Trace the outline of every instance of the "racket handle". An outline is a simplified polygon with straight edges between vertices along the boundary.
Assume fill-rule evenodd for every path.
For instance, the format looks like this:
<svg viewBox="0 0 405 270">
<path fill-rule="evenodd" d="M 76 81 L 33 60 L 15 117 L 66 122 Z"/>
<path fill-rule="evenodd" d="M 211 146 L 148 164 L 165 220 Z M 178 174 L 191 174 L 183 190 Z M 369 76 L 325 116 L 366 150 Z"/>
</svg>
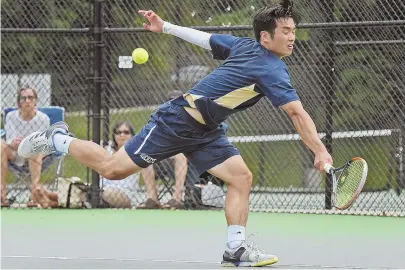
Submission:
<svg viewBox="0 0 405 270">
<path fill-rule="evenodd" d="M 325 172 L 326 171 L 329 175 L 332 169 L 333 169 L 332 165 L 331 165 L 327 163 L 325 163 L 324 168 Z"/>
</svg>

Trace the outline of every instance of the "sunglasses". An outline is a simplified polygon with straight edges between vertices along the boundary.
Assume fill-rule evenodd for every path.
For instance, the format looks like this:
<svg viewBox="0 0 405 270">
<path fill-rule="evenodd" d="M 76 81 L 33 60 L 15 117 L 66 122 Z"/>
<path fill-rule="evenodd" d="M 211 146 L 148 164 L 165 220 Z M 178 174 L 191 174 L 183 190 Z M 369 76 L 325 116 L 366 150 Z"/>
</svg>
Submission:
<svg viewBox="0 0 405 270">
<path fill-rule="evenodd" d="M 36 99 L 36 97 L 34 96 L 20 96 L 19 100 L 21 101 L 19 102 L 24 102 L 28 99 L 30 101 L 32 101 Z"/>
<path fill-rule="evenodd" d="M 128 130 L 119 131 L 121 130 L 115 130 L 114 133 L 116 135 L 121 135 L 122 134 L 127 135 L 131 135 L 131 132 Z"/>
</svg>

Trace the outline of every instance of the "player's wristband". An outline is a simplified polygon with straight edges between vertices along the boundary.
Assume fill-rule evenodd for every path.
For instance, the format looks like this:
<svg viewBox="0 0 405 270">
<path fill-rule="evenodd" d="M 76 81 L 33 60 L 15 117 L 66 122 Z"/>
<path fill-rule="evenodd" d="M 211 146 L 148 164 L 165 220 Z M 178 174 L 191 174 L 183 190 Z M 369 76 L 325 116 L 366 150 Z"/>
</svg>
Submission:
<svg viewBox="0 0 405 270">
<path fill-rule="evenodd" d="M 170 31 L 173 25 L 174 24 L 172 24 L 168 22 L 164 21 L 163 25 L 162 30 L 163 33 L 170 34 Z"/>
</svg>

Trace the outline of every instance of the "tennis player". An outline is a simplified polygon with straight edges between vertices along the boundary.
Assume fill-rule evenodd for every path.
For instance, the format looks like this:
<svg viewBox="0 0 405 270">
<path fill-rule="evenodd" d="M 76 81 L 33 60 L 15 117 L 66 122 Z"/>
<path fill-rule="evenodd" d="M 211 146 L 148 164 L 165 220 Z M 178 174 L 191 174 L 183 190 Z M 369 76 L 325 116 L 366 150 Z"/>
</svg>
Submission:
<svg viewBox="0 0 405 270">
<path fill-rule="evenodd" d="M 144 28 L 153 32 L 173 35 L 186 41 L 212 51 L 213 57 L 225 61 L 215 69 L 184 95 L 161 105 L 140 132 L 131 139 L 118 152 L 111 156 L 97 143 L 68 137 L 68 126 L 62 122 L 56 123 L 46 131 L 33 133 L 21 142 L 18 150 L 19 154 L 27 158 L 38 153 L 49 154 L 56 151 L 69 154 L 107 179 L 122 179 L 143 169 L 154 163 L 183 152 L 201 174 L 207 171 L 228 183 L 225 211 L 228 227 L 228 237 L 222 262 L 223 266 L 262 266 L 276 263 L 279 259 L 274 255 L 269 255 L 246 243 L 245 231 L 249 208 L 249 197 L 252 181 L 252 175 L 237 149 L 228 141 L 222 124 L 231 114 L 247 109 L 264 97 L 268 98 L 274 106 L 281 107 L 290 117 L 303 141 L 315 155 L 314 164 L 317 169 L 322 170 L 325 163 L 332 163 L 332 158 L 318 136 L 314 122 L 304 109 L 295 90 L 290 83 L 290 78 L 286 65 L 281 59 L 292 54 L 294 47 L 296 26 L 298 19 L 291 1 L 284 0 L 279 4 L 262 8 L 254 15 L 253 26 L 256 40 L 220 34 L 212 34 L 172 24 L 163 20 L 152 11 L 139 10 L 139 14 L 145 17 L 149 24 L 144 24 Z"/>
</svg>

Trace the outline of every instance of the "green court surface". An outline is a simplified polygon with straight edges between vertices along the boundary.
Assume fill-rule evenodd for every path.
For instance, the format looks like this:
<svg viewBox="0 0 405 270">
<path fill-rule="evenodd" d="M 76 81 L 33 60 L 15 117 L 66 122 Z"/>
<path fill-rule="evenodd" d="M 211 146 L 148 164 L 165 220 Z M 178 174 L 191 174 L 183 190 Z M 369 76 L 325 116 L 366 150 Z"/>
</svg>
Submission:
<svg viewBox="0 0 405 270">
<path fill-rule="evenodd" d="M 108 209 L 92 210 L 35 210 L 7 209 L 1 211 L 2 255 L 1 268 L 79 269 L 109 269 L 170 268 L 174 269 L 189 268 L 219 268 L 226 239 L 226 225 L 223 211 L 174 211 L 112 210 Z M 279 256 L 279 262 L 271 268 L 305 269 L 322 268 L 345 269 L 396 269 L 405 268 L 405 218 L 329 215 L 250 213 L 246 234 L 256 233 L 248 239 L 255 242 L 261 249 Z"/>
</svg>

